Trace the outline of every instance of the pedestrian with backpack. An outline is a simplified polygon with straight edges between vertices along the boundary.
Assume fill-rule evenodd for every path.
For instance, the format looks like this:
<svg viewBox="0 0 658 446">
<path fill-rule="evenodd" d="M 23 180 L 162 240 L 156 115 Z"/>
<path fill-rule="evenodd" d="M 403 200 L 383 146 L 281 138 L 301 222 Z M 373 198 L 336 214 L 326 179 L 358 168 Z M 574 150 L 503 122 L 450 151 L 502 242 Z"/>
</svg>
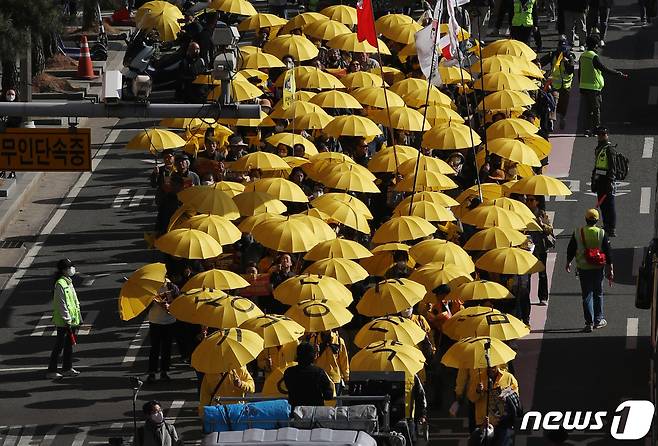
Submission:
<svg viewBox="0 0 658 446">
<path fill-rule="evenodd" d="M 578 276 L 580 280 L 585 326 L 583 331 L 588 333 L 595 329 L 604 328 L 607 324 L 603 311 L 603 284 L 604 272 L 610 283 L 614 280 L 613 266 L 611 254 L 611 246 L 605 230 L 596 226 L 599 219 L 599 212 L 595 209 L 589 209 L 585 215 L 586 225 L 575 229 L 567 248 L 566 272 L 571 273 L 571 262 L 575 257 Z"/>
</svg>

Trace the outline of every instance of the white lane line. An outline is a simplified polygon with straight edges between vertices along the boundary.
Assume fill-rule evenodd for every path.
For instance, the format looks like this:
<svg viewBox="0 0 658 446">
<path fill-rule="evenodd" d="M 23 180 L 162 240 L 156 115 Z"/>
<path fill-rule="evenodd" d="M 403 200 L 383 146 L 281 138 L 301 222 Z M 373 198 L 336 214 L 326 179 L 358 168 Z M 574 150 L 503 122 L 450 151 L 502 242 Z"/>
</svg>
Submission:
<svg viewBox="0 0 658 446">
<path fill-rule="evenodd" d="M 658 103 L 658 86 L 650 86 L 649 88 L 648 103 L 650 105 L 657 105 Z"/>
<path fill-rule="evenodd" d="M 71 445 L 72 446 L 83 446 L 84 443 L 88 432 L 90 429 L 89 425 L 84 427 L 81 427 L 81 431 L 75 435 L 75 436 Z"/>
<path fill-rule="evenodd" d="M 644 145 L 643 149 L 642 158 L 652 158 L 653 154 L 654 142 L 654 137 L 645 137 L 644 140 Z"/>
<path fill-rule="evenodd" d="M 626 349 L 637 349 L 637 338 L 639 331 L 639 318 L 627 318 L 626 335 Z"/>
<path fill-rule="evenodd" d="M 93 310 L 88 312 L 83 316 L 83 320 L 85 323 L 81 325 L 78 331 L 77 335 L 82 336 L 89 335 L 94 322 L 96 318 L 99 314 L 99 310 Z"/>
<path fill-rule="evenodd" d="M 113 202 L 112 206 L 113 208 L 117 208 L 121 207 L 123 203 L 130 200 L 129 194 L 131 189 L 120 189 L 120 190 Z"/>
<path fill-rule="evenodd" d="M 149 325 L 148 321 L 144 321 L 140 326 L 135 336 L 128 347 L 128 351 L 123 359 L 122 364 L 126 366 L 133 364 L 135 362 L 137 355 L 143 344 L 148 333 L 148 329 Z"/>
<path fill-rule="evenodd" d="M 135 194 L 134 194 L 132 199 L 129 204 L 128 207 L 137 207 L 140 205 L 141 201 L 144 197 L 144 189 L 138 189 L 140 190 L 136 190 Z"/>
<path fill-rule="evenodd" d="M 44 336 L 46 329 L 52 329 L 52 316 L 49 314 L 43 314 L 39 321 L 30 335 L 31 336 Z"/>
<path fill-rule="evenodd" d="M 62 428 L 64 426 L 54 426 L 44 437 L 42 441 L 39 446 L 50 446 L 54 441 L 57 434 Z"/>
<path fill-rule="evenodd" d="M 35 434 L 37 426 L 35 425 L 30 425 L 24 427 L 22 434 L 17 444 L 17 446 L 29 446 Z"/>
<path fill-rule="evenodd" d="M 0 372 L 10 372 L 31 371 L 42 371 L 46 372 L 47 367 L 43 366 L 33 366 L 31 367 L 20 367 L 4 368 L 0 368 Z M 76 369 L 93 368 L 98 366 L 76 365 Z"/>
<path fill-rule="evenodd" d="M 649 214 L 650 209 L 651 205 L 651 187 L 641 187 L 640 206 L 640 214 Z"/>
<path fill-rule="evenodd" d="M 171 405 L 167 414 L 167 418 L 169 422 L 169 423 L 174 424 L 180 412 L 180 409 L 184 406 L 185 402 L 184 400 L 174 400 L 171 404 Z"/>
<path fill-rule="evenodd" d="M 3 446 L 14 446 L 20 437 L 21 426 L 10 426 L 8 433 L 6 434 Z"/>
<path fill-rule="evenodd" d="M 14 273 L 6 284 L 0 295 L 0 308 L 4 307 L 5 304 L 12 295 L 19 283 L 27 272 L 50 235 L 62 219 L 67 211 L 67 206 L 74 201 L 91 177 L 92 174 L 96 169 L 104 157 L 109 151 L 111 146 L 119 136 L 122 130 L 116 129 L 110 132 L 103 145 L 103 148 L 98 151 L 92 161 L 92 171 L 82 173 L 77 181 L 68 193 L 60 206 L 55 212 L 49 222 L 45 225 L 33 246 L 28 251 Z"/>
</svg>

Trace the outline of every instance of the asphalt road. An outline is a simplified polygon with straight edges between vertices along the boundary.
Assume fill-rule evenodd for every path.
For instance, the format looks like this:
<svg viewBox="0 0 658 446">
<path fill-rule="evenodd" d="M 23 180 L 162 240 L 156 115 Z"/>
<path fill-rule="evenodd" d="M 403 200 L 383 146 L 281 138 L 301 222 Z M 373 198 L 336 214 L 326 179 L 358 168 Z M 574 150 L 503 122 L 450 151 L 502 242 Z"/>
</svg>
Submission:
<svg viewBox="0 0 658 446">
<path fill-rule="evenodd" d="M 123 277 L 144 264 L 158 259 L 158 252 L 144 250 L 143 233 L 151 228 L 154 212 L 147 176 L 152 163 L 146 154 L 124 150 L 123 145 L 144 123 L 124 120 L 113 130 L 107 129 L 94 139 L 107 135 L 107 143 L 95 157 L 100 161 L 91 175 L 83 175 L 37 240 L 27 240 L 28 253 L 9 286 L 0 295 L 0 444 L 9 446 L 34 444 L 79 446 L 106 443 L 108 438 L 132 436 L 132 384 L 129 377 L 146 372 L 146 330 L 140 321 L 126 323 L 119 320 L 116 300 Z M 583 325 L 577 278 L 564 272 L 566 245 L 572 229 L 582 222 L 584 211 L 595 204 L 595 198 L 587 193 L 595 140 L 574 136 L 573 125 L 553 139 L 557 146 L 553 172 L 569 181 L 574 194 L 566 200 L 549 202 L 548 209 L 554 213 L 554 227 L 561 229 L 554 263 L 548 262 L 551 275 L 551 299 L 548 308 L 533 306 L 532 336 L 520 343 L 516 366 L 525 410 L 613 410 L 622 399 L 648 399 L 648 312 L 634 309 L 634 282 L 641 251 L 653 234 L 656 171 L 653 144 L 658 89 L 655 27 L 636 27 L 637 15 L 633 0 L 617 0 L 603 54 L 605 63 L 630 73 L 629 81 L 607 78 L 603 120 L 611 129 L 611 138 L 631 159 L 630 177 L 621 185 L 618 200 L 618 237 L 613 240 L 617 280 L 612 288 L 606 288 L 605 310 L 609 326 L 590 334 L 579 333 Z M 50 322 L 53 265 L 60 257 L 70 257 L 79 265 L 78 290 L 87 327 L 79 337 L 74 366 L 83 372 L 79 377 L 55 382 L 45 379 L 44 373 L 53 340 Z M 196 417 L 196 387 L 191 370 L 179 363 L 172 370 L 173 381 L 142 388 L 138 404 L 152 398 L 160 400 L 180 431 L 192 442 L 199 438 Z M 465 445 L 465 419 L 446 419 L 443 413 L 435 412 L 431 421 L 432 443 L 443 445 Z M 610 445 L 618 443 L 601 433 L 572 435 L 575 444 Z M 545 445 L 539 432 L 520 434 L 517 445 Z M 545 47 L 554 45 L 556 34 L 547 32 Z"/>
</svg>

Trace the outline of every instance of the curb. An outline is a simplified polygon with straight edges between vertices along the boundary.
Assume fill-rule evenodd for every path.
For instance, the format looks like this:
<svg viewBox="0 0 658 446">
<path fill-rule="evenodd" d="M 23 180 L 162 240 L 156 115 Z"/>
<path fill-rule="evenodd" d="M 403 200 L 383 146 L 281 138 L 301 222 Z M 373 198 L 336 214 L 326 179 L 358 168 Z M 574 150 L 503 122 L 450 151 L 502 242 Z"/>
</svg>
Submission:
<svg viewBox="0 0 658 446">
<path fill-rule="evenodd" d="M 7 228 L 13 221 L 19 209 L 25 205 L 30 199 L 35 191 L 44 172 L 28 172 L 24 175 L 31 177 L 23 182 L 19 180 L 16 185 L 19 188 L 23 188 L 21 192 L 16 194 L 15 197 L 8 199 L 0 204 L 0 211 L 2 211 L 0 218 L 0 237 L 3 235 Z"/>
</svg>

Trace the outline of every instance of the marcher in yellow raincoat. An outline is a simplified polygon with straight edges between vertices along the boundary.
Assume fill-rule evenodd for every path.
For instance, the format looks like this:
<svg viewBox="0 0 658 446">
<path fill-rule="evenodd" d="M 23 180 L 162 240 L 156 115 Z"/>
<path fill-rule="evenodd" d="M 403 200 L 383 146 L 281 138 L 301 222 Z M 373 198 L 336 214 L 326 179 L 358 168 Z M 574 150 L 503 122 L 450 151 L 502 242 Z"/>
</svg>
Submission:
<svg viewBox="0 0 658 446">
<path fill-rule="evenodd" d="M 245 366 L 229 371 L 224 379 L 224 374 L 206 374 L 203 379 L 200 392 L 200 400 L 198 408 L 199 417 L 203 417 L 204 406 L 211 405 L 213 397 L 236 397 L 238 399 L 246 394 L 255 392 L 255 382 Z M 227 404 L 227 401 L 222 404 Z"/>
<path fill-rule="evenodd" d="M 308 341 L 317 348 L 318 355 L 315 364 L 325 371 L 336 387 L 336 395 L 340 395 L 340 391 L 342 387 L 349 379 L 349 358 L 345 342 L 336 331 L 324 331 L 326 332 L 313 333 L 308 336 Z"/>
</svg>

